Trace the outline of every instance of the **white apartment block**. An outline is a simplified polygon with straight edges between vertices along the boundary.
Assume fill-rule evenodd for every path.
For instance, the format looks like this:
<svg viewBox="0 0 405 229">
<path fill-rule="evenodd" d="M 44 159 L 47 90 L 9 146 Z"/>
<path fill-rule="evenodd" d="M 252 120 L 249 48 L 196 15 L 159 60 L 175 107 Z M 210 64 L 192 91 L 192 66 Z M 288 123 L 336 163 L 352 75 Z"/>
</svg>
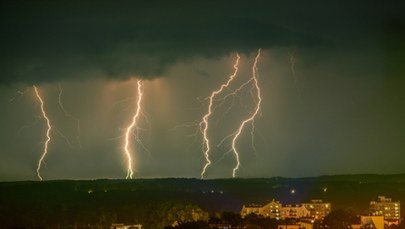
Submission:
<svg viewBox="0 0 405 229">
<path fill-rule="evenodd" d="M 320 200 L 312 200 L 308 203 L 304 203 L 295 205 L 283 205 L 279 202 L 274 200 L 262 205 L 255 204 L 251 205 L 243 205 L 241 212 L 241 216 L 244 217 L 252 213 L 266 217 L 278 219 L 294 218 L 298 219 L 300 218 L 309 217 L 315 219 L 322 219 L 331 212 L 331 203 L 324 203 Z"/>
<path fill-rule="evenodd" d="M 315 219 L 322 219 L 326 217 L 331 211 L 331 204 L 329 203 L 323 203 L 323 201 L 321 200 L 312 200 L 308 203 L 302 203 L 302 206 L 303 204 L 305 208 L 309 210 L 310 214 L 309 216 Z"/>
<path fill-rule="evenodd" d="M 378 196 L 378 200 L 376 201 L 371 201 L 370 204 L 370 215 L 375 216 L 383 216 L 384 218 L 385 224 L 390 225 L 394 224 L 398 225 L 400 222 L 400 202 L 398 201 L 394 201 L 393 202 L 391 198 L 387 198 L 384 196 Z"/>
</svg>

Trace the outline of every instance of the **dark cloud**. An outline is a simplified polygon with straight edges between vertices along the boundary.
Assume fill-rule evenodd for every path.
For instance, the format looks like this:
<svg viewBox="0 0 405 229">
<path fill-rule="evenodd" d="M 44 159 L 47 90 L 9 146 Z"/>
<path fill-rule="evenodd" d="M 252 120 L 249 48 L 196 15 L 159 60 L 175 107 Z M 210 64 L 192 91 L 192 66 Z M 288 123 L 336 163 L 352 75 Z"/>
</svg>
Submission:
<svg viewBox="0 0 405 229">
<path fill-rule="evenodd" d="M 1 84 L 7 84 L 19 82 L 30 83 L 56 81 L 61 79 L 76 80 L 94 77 L 126 78 L 135 75 L 150 78 L 159 76 L 167 67 L 176 62 L 198 56 L 211 57 L 218 57 L 233 51 L 248 52 L 258 48 L 269 48 L 275 46 L 301 46 L 322 45 L 343 40 L 348 37 L 365 37 L 372 32 L 378 31 L 379 18 L 396 15 L 398 10 L 393 6 L 366 2 L 346 3 L 315 1 L 310 2 L 294 1 L 273 2 L 257 1 L 87 1 L 11 1 L 2 3 L 1 20 Z"/>
</svg>

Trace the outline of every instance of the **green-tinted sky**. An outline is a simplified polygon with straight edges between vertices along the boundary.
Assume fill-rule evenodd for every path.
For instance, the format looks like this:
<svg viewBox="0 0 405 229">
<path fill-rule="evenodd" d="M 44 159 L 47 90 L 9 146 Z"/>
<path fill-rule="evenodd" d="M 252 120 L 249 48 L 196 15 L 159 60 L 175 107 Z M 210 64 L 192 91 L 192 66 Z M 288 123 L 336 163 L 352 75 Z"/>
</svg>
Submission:
<svg viewBox="0 0 405 229">
<path fill-rule="evenodd" d="M 136 81 L 141 78 L 144 83 L 143 112 L 137 137 L 131 136 L 132 155 L 134 159 L 135 177 L 199 177 L 205 161 L 201 146 L 202 138 L 197 126 L 189 125 L 201 120 L 208 108 L 206 97 L 228 79 L 238 52 L 241 56 L 239 72 L 230 89 L 235 89 L 252 76 L 252 66 L 257 50 L 261 47 L 262 53 L 257 66 L 262 96 L 261 112 L 255 120 L 254 143 L 250 134 L 251 126 L 246 126 L 237 144 L 242 165 L 236 174 L 240 177 L 303 176 L 350 173 L 404 173 L 405 149 L 405 19 L 404 15 L 405 5 L 402 1 L 293 1 L 163 1 L 7 1 L 1 3 L 0 72 L 0 180 L 18 180 L 37 179 L 36 170 L 45 139 L 46 125 L 32 87 L 36 85 L 44 99 L 45 107 L 55 131 L 50 132 L 52 138 L 41 174 L 46 179 L 61 179 L 126 178 L 126 162 L 123 150 L 123 135 L 136 109 Z M 256 100 L 247 86 L 236 97 L 228 99 L 218 107 L 210 118 L 211 125 L 208 132 L 212 143 L 210 154 L 213 162 L 206 174 L 206 178 L 230 177 L 236 160 L 230 150 L 231 138 L 218 145 L 224 137 L 235 132 L 240 122 L 251 114 Z M 63 90 L 61 98 L 67 112 L 79 119 L 81 132 L 78 138 L 76 121 L 65 115 L 58 103 L 59 84 Z M 70 141 L 70 146 L 59 131 Z"/>
</svg>

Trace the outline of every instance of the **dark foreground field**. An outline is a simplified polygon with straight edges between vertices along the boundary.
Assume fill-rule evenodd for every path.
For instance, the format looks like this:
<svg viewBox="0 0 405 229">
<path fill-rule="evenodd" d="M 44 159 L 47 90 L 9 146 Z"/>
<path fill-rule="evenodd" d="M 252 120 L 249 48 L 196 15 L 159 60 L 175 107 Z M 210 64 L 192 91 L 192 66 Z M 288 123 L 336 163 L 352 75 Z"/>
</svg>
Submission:
<svg viewBox="0 0 405 229">
<path fill-rule="evenodd" d="M 332 204 L 332 209 L 351 209 L 359 213 L 367 212 L 369 201 L 377 199 L 377 196 L 384 195 L 405 204 L 405 174 L 398 174 L 394 175 L 347 175 L 325 176 L 310 178 L 283 178 L 279 177 L 262 179 L 227 179 L 205 180 L 175 178 L 169 179 L 101 180 L 84 181 L 64 180 L 38 182 L 34 181 L 18 182 L 0 182 L 0 221 L 5 228 L 21 225 L 49 225 L 94 223 L 111 218 L 116 221 L 131 223 L 142 223 L 144 218 L 163 210 L 165 206 L 172 204 L 194 205 L 209 213 L 229 211 L 239 212 L 243 204 L 254 203 L 262 203 L 268 200 L 275 199 L 280 201 L 284 204 L 305 202 L 314 199 L 321 199 Z M 401 210 L 401 216 L 405 215 L 404 206 Z M 295 193 L 290 193 L 293 188 Z"/>
</svg>

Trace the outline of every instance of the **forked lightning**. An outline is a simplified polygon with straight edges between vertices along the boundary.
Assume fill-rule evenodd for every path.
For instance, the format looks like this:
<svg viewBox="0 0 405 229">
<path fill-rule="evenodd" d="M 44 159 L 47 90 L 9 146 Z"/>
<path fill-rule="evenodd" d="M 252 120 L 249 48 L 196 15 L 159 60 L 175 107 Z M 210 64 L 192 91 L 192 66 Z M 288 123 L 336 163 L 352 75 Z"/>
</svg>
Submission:
<svg viewBox="0 0 405 229">
<path fill-rule="evenodd" d="M 260 49 L 259 49 L 254 62 L 252 69 L 252 76 L 254 88 L 256 89 L 257 97 L 257 103 L 254 112 L 248 118 L 243 121 L 237 131 L 232 140 L 232 149 L 234 153 L 236 161 L 236 165 L 233 169 L 232 174 L 233 177 L 236 177 L 236 173 L 240 165 L 239 153 L 237 149 L 236 144 L 237 140 L 242 132 L 243 129 L 246 124 L 250 123 L 252 124 L 252 128 L 255 128 L 254 124 L 254 120 L 260 110 L 260 106 L 262 101 L 261 92 L 258 82 L 257 75 L 257 63 L 260 57 Z"/>
<path fill-rule="evenodd" d="M 44 102 L 38 91 L 37 87 L 34 85 L 33 87 L 35 91 L 36 96 L 38 99 L 40 103 L 40 106 L 43 118 L 46 120 L 47 127 L 46 136 L 46 140 L 44 144 L 44 149 L 42 154 L 38 163 L 37 170 L 36 169 L 38 178 L 42 181 L 43 179 L 40 174 L 41 165 L 44 163 L 44 159 L 46 155 L 48 152 L 48 145 L 51 140 L 50 131 L 51 133 L 52 127 L 51 123 L 44 108 Z"/>
<path fill-rule="evenodd" d="M 233 67 L 235 69 L 233 74 L 229 76 L 228 81 L 220 86 L 218 90 L 212 92 L 209 98 L 208 111 L 203 117 L 202 121 L 199 123 L 201 132 L 203 136 L 203 151 L 205 158 L 206 162 L 202 170 L 201 175 L 201 179 L 203 179 L 207 169 L 211 165 L 210 154 L 210 143 L 208 133 L 209 119 L 215 109 L 219 106 L 221 106 L 226 99 L 237 94 L 244 88 L 248 85 L 252 85 L 252 92 L 254 95 L 255 108 L 251 113 L 249 117 L 242 121 L 238 129 L 233 133 L 225 137 L 219 144 L 220 145 L 227 139 L 232 137 L 232 141 L 230 153 L 232 151 L 235 156 L 236 164 L 232 171 L 232 177 L 236 177 L 236 173 L 240 165 L 239 153 L 236 145 L 239 138 L 245 126 L 250 123 L 252 125 L 252 129 L 251 133 L 252 137 L 252 141 L 254 140 L 253 136 L 254 132 L 254 120 L 260 111 L 260 107 L 262 99 L 257 74 L 257 63 L 260 57 L 260 48 L 255 58 L 252 70 L 252 76 L 247 81 L 240 85 L 237 89 L 231 90 L 220 99 L 215 100 L 215 97 L 222 93 L 224 89 L 228 88 L 230 84 L 235 78 L 238 72 L 238 69 L 240 57 L 237 53 L 237 58 L 235 63 Z M 218 105 L 214 106 L 214 101 L 221 101 Z M 225 112 L 229 111 L 229 109 Z"/>
<path fill-rule="evenodd" d="M 133 169 L 133 159 L 131 153 L 130 146 L 130 136 L 133 132 L 134 127 L 136 130 L 137 126 L 139 117 L 141 113 L 141 104 L 143 93 L 143 84 L 141 80 L 137 80 L 137 95 L 138 93 L 137 99 L 137 103 L 136 111 L 129 126 L 126 129 L 124 147 L 124 151 L 127 158 L 127 172 L 126 179 L 132 179 L 134 174 Z"/>
<path fill-rule="evenodd" d="M 237 54 L 236 62 L 233 66 L 234 70 L 233 74 L 229 76 L 229 78 L 227 82 L 222 84 L 218 90 L 212 92 L 209 98 L 209 102 L 208 109 L 207 113 L 204 115 L 202 120 L 199 124 L 200 126 L 200 130 L 203 135 L 204 144 L 203 145 L 203 149 L 206 162 L 201 173 L 201 179 L 203 179 L 205 174 L 206 170 L 211 163 L 211 161 L 209 157 L 210 148 L 210 144 L 208 136 L 208 124 L 209 118 L 211 115 L 213 111 L 213 104 L 215 96 L 216 96 L 221 93 L 224 89 L 228 87 L 231 82 L 233 81 L 236 76 L 238 71 L 238 67 L 240 58 L 239 54 Z"/>
</svg>

